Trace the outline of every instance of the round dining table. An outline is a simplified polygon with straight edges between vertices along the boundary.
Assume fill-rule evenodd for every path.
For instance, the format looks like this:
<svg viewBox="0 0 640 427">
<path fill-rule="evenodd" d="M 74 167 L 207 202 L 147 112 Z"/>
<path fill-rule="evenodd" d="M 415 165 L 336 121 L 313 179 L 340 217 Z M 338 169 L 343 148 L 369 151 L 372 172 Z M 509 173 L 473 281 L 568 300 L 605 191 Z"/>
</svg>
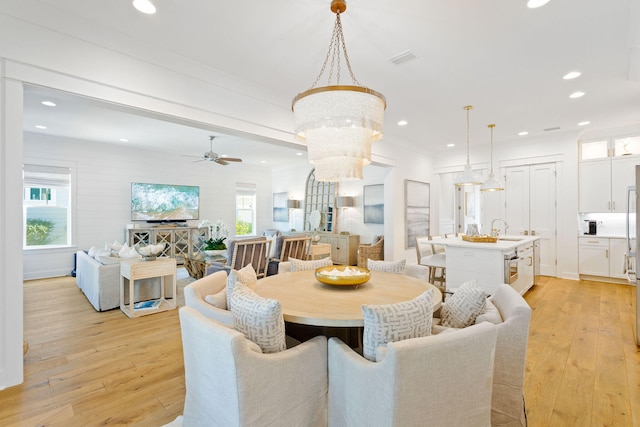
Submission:
<svg viewBox="0 0 640 427">
<path fill-rule="evenodd" d="M 321 283 L 316 280 L 314 271 L 300 271 L 283 273 L 270 276 L 258 280 L 255 292 L 264 297 L 280 301 L 285 321 L 305 325 L 332 327 L 364 327 L 364 321 L 361 307 L 363 304 L 372 305 L 390 304 L 411 300 L 429 289 L 434 289 L 434 311 L 441 306 L 442 294 L 436 287 L 422 280 L 409 276 L 391 273 L 372 271 L 369 281 L 361 285 L 329 285 Z"/>
</svg>

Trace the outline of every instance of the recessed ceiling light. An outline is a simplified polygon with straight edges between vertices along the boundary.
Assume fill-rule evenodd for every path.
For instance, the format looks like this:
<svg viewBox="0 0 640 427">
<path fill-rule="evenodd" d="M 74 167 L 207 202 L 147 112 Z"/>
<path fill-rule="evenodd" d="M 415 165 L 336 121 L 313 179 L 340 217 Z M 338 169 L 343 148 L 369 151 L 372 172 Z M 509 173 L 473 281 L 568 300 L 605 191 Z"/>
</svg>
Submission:
<svg viewBox="0 0 640 427">
<path fill-rule="evenodd" d="M 590 124 L 590 121 L 581 121 L 583 122 L 579 122 L 578 125 L 579 126 L 585 126 Z"/>
<path fill-rule="evenodd" d="M 42 125 L 36 125 L 35 128 L 40 129 L 47 129 L 47 127 Z"/>
<path fill-rule="evenodd" d="M 409 123 L 405 120 L 400 120 L 397 124 L 400 126 L 405 126 Z"/>
<path fill-rule="evenodd" d="M 125 138 L 120 138 L 119 141 L 124 142 L 128 142 L 129 140 Z"/>
<path fill-rule="evenodd" d="M 528 135 L 528 131 L 523 131 L 518 133 L 519 136 L 523 136 Z"/>
<path fill-rule="evenodd" d="M 574 79 L 580 76 L 581 74 L 581 72 L 575 71 L 571 71 L 563 76 L 563 79 L 568 80 Z"/>
<path fill-rule="evenodd" d="M 527 7 L 532 8 L 537 8 L 543 6 L 549 2 L 551 0 L 528 0 L 527 5 Z"/>
<path fill-rule="evenodd" d="M 221 154 L 220 157 L 228 157 L 228 155 L 226 154 Z"/>
<path fill-rule="evenodd" d="M 57 105 L 54 102 L 50 101 L 42 101 L 41 104 L 47 106 L 51 107 L 55 107 Z"/>
<path fill-rule="evenodd" d="M 150 0 L 133 0 L 133 6 L 139 11 L 146 14 L 153 14 L 156 12 L 156 8 Z"/>
<path fill-rule="evenodd" d="M 447 147 L 453 147 L 456 145 L 454 143 L 451 143 L 447 144 Z"/>
<path fill-rule="evenodd" d="M 297 156 L 301 156 L 304 154 L 301 152 L 297 152 L 296 154 Z"/>
<path fill-rule="evenodd" d="M 585 95 L 585 93 L 581 91 L 577 91 L 577 92 L 572 93 L 569 97 L 573 99 L 578 98 L 579 98 Z"/>
<path fill-rule="evenodd" d="M 267 161 L 265 160 L 261 160 L 262 165 L 263 164 L 267 163 Z"/>
</svg>

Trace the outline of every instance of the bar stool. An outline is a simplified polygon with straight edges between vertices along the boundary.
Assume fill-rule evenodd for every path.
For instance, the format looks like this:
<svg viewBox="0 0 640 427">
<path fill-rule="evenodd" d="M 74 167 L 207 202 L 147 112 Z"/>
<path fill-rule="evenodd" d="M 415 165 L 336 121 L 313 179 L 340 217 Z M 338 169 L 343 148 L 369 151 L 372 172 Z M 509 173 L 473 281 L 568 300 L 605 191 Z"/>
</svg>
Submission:
<svg viewBox="0 0 640 427">
<path fill-rule="evenodd" d="M 430 238 L 428 237 L 416 237 L 416 251 L 418 264 L 426 266 L 429 268 L 429 283 L 437 286 L 443 293 L 446 289 L 446 255 L 443 253 L 434 254 L 432 246 L 429 242 Z"/>
</svg>

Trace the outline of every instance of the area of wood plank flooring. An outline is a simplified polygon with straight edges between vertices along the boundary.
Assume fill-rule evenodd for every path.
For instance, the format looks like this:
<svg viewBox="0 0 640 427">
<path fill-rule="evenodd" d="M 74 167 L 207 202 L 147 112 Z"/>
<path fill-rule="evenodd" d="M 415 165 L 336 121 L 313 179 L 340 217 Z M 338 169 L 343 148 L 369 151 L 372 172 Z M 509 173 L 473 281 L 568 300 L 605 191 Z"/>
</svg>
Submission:
<svg viewBox="0 0 640 427">
<path fill-rule="evenodd" d="M 182 412 L 185 392 L 182 347 L 177 310 L 130 319 L 118 309 L 100 313 L 94 310 L 75 284 L 74 278 L 66 277 L 24 282 L 24 336 L 30 347 L 25 357 L 25 383 L 0 392 L 0 426 L 90 426 L 113 425 L 158 426 L 169 422 Z M 596 282 L 544 278 L 524 296 L 533 308 L 526 370 L 525 393 L 529 426 L 640 426 L 640 351 L 635 342 L 635 287 Z"/>
</svg>

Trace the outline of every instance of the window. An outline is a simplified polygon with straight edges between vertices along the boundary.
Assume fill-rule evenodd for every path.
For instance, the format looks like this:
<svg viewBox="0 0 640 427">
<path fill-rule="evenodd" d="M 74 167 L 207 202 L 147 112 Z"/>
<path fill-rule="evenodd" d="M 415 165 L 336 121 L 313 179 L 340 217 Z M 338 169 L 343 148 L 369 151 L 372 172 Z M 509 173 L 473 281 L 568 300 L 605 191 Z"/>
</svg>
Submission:
<svg viewBox="0 0 640 427">
<path fill-rule="evenodd" d="M 256 235 L 256 226 L 255 222 L 256 214 L 256 188 L 255 184 L 240 183 L 236 183 L 236 227 L 235 225 L 236 236 Z"/>
<path fill-rule="evenodd" d="M 50 166 L 24 164 L 23 172 L 23 247 L 30 248 L 57 246 L 67 246 L 71 244 L 71 215 L 70 184 L 71 172 L 69 168 Z"/>
</svg>

